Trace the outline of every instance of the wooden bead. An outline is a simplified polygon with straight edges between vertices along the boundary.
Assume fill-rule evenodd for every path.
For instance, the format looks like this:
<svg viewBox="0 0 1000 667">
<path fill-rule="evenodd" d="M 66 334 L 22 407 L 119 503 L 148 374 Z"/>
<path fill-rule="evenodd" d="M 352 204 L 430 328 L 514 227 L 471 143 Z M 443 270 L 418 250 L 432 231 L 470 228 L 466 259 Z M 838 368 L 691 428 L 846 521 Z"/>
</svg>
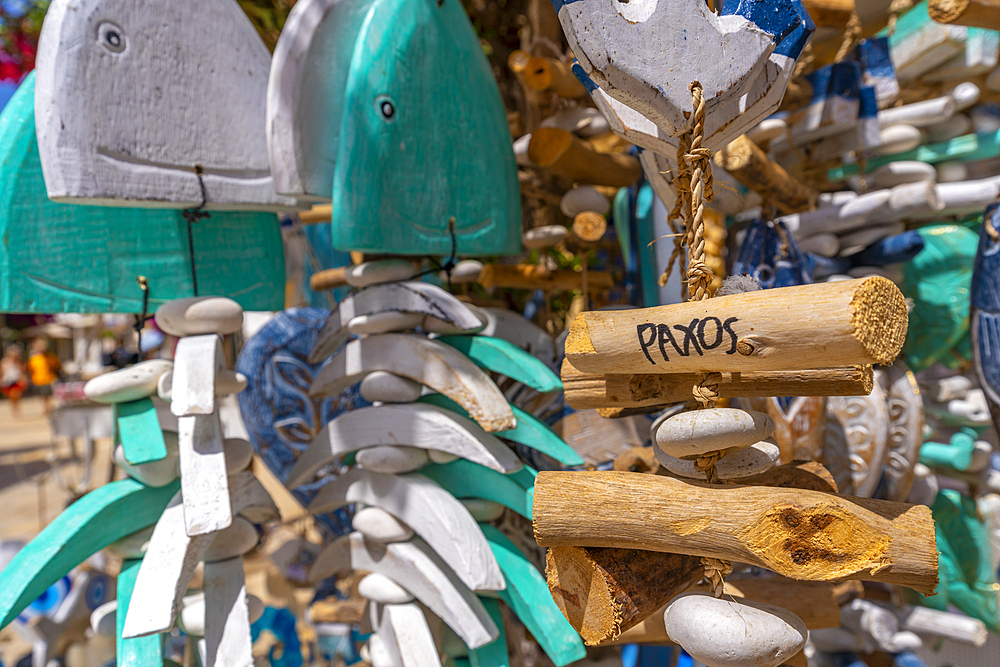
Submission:
<svg viewBox="0 0 1000 667">
<path fill-rule="evenodd" d="M 243 321 L 243 309 L 236 301 L 222 297 L 193 297 L 169 301 L 158 308 L 155 314 L 155 320 L 158 327 L 165 333 L 176 336 L 202 335 L 215 333 L 222 335 L 233 333 L 241 329 Z"/>
<path fill-rule="evenodd" d="M 237 557 L 249 552 L 256 546 L 259 536 L 256 529 L 251 522 L 240 516 L 235 516 L 231 525 L 216 534 L 211 544 L 205 552 L 203 558 L 204 562 L 214 562 Z"/>
<path fill-rule="evenodd" d="M 777 667 L 799 652 L 805 644 L 808 631 L 801 619 L 787 610 L 766 603 L 720 599 L 701 594 L 690 594 L 677 598 L 667 606 L 664 617 L 667 634 L 693 657 L 708 667 Z"/>
<path fill-rule="evenodd" d="M 345 273 L 345 279 L 348 284 L 354 287 L 360 288 L 379 283 L 394 282 L 409 280 L 416 275 L 417 271 L 412 263 L 404 260 L 393 259 L 362 263 L 348 268 Z"/>
<path fill-rule="evenodd" d="M 590 211 L 586 211 L 578 214 L 574 219 L 572 230 L 575 236 L 580 240 L 586 242 L 596 242 L 602 238 L 607 230 L 607 221 L 604 216 L 598 213 Z"/>
<path fill-rule="evenodd" d="M 84 387 L 86 397 L 96 402 L 109 404 L 133 401 L 153 395 L 157 390 L 157 384 L 161 376 L 172 369 L 173 363 L 168 360 L 154 359 L 98 376 L 88 381 Z"/>
<path fill-rule="evenodd" d="M 381 604 L 403 604 L 414 600 L 413 596 L 397 583 L 388 577 L 379 573 L 369 573 L 358 583 L 358 592 L 362 597 Z"/>
<path fill-rule="evenodd" d="M 385 371 L 376 371 L 364 377 L 360 384 L 359 390 L 363 399 L 372 402 L 397 403 L 409 403 L 417 400 L 421 396 L 422 386 L 419 382 Z"/>
<path fill-rule="evenodd" d="M 747 447 L 768 437 L 773 433 L 774 425 L 770 416 L 761 412 L 731 408 L 715 408 L 703 410 L 694 410 L 675 415 L 659 424 L 654 433 L 655 444 L 667 454 L 679 458 L 698 455 L 709 452 L 737 447 Z"/>
<path fill-rule="evenodd" d="M 386 445 L 367 448 L 358 452 L 356 458 L 358 465 L 369 471 L 391 474 L 400 474 L 420 469 L 429 462 L 428 454 L 425 450 L 415 447 Z"/>
<path fill-rule="evenodd" d="M 739 479 L 762 473 L 768 470 L 776 464 L 780 456 L 780 450 L 778 446 L 768 442 L 758 442 L 749 447 L 728 453 L 715 463 L 715 469 L 719 479 Z M 682 477 L 698 479 L 704 479 L 706 474 L 695 467 L 695 461 L 680 459 L 669 455 L 654 447 L 657 459 L 661 465 L 674 474 Z"/>
<path fill-rule="evenodd" d="M 389 311 L 366 315 L 360 315 L 351 319 L 346 326 L 349 332 L 356 335 L 375 334 L 412 330 L 423 324 L 424 316 L 420 314 L 400 311 Z"/>
<path fill-rule="evenodd" d="M 355 514 L 352 520 L 353 528 L 369 539 L 385 543 L 401 542 L 406 541 L 413 537 L 415 533 L 411 528 L 381 507 L 372 506 L 362 509 Z"/>
</svg>

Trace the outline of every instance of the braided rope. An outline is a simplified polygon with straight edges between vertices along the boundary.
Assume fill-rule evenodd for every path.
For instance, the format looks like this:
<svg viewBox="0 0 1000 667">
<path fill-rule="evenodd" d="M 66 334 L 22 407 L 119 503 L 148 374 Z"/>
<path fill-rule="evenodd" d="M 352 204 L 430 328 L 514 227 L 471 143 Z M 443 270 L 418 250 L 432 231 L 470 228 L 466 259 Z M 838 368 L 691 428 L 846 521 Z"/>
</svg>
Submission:
<svg viewBox="0 0 1000 667">
<path fill-rule="evenodd" d="M 834 59 L 834 63 L 840 63 L 847 56 L 858 41 L 861 35 L 863 27 L 856 11 L 852 11 L 851 16 L 846 26 L 842 42 Z"/>
</svg>

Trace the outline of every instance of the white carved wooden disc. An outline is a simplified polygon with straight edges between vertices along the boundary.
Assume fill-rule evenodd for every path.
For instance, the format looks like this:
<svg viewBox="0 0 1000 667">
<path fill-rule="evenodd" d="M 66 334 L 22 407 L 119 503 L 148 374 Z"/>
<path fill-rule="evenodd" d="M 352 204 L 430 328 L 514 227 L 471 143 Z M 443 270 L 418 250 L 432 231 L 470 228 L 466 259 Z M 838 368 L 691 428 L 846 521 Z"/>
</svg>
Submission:
<svg viewBox="0 0 1000 667">
<path fill-rule="evenodd" d="M 769 437 L 773 433 L 774 425 L 770 416 L 761 412 L 731 408 L 712 408 L 685 412 L 673 416 L 659 424 L 653 435 L 657 446 L 668 454 L 679 458 L 698 455 L 708 452 L 736 447 L 746 447 Z"/>
<path fill-rule="evenodd" d="M 132 401 L 151 396 L 157 391 L 157 384 L 161 376 L 172 369 L 173 362 L 161 359 L 154 359 L 141 362 L 128 367 L 100 375 L 89 380 L 84 387 L 84 394 L 91 400 L 101 403 L 119 403 Z"/>
</svg>

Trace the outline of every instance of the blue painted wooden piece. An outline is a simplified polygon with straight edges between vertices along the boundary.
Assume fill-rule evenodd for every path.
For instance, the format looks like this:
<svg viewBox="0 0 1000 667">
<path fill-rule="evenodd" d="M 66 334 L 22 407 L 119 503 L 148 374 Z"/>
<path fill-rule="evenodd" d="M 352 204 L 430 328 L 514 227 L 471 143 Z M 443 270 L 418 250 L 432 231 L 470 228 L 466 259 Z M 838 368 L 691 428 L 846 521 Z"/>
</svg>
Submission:
<svg viewBox="0 0 1000 667">
<path fill-rule="evenodd" d="M 796 60 L 815 30 L 815 25 L 802 2 L 795 0 L 725 0 L 721 5 L 720 15 L 739 15 L 747 19 L 772 36 L 775 43 L 775 52 Z"/>
<path fill-rule="evenodd" d="M 330 311 L 309 308 L 280 311 L 246 342 L 237 362 L 236 370 L 247 377 L 247 388 L 238 395 L 241 413 L 254 449 L 277 478 L 284 484 L 294 463 L 326 424 L 345 411 L 371 405 L 361 397 L 356 385 L 332 397 L 320 399 L 309 395 L 309 386 L 324 363 L 310 364 L 307 358 Z M 342 509 L 333 513 L 317 516 L 321 523 L 336 535 L 350 533 L 350 514 Z M 304 505 L 308 504 L 326 480 L 321 480 L 311 484 L 297 487 L 292 492 Z"/>
<path fill-rule="evenodd" d="M 988 232 L 988 227 L 1000 232 L 1000 204 L 994 204 L 986 209 L 973 271 L 971 287 L 971 323 L 970 330 L 976 371 L 987 399 L 995 427 L 1000 424 L 1000 241 L 994 240 Z"/>
<path fill-rule="evenodd" d="M 879 107 L 884 108 L 891 104 L 899 96 L 900 88 L 889 52 L 888 38 L 883 36 L 869 38 L 861 41 L 854 49 L 853 58 L 861 67 L 863 85 L 874 87 L 876 99 Z"/>
<path fill-rule="evenodd" d="M 494 78 L 479 41 L 459 0 L 374 0 L 357 35 L 339 118 L 331 119 L 340 125 L 332 193 L 333 208 L 337 213 L 332 233 L 335 248 L 375 253 L 447 255 L 453 250 L 448 221 L 454 217 L 455 241 L 458 255 L 515 254 L 521 251 L 521 214 L 518 182 L 506 116 Z"/>
<path fill-rule="evenodd" d="M 808 284 L 813 282 L 810 273 L 808 259 L 798 246 L 793 234 L 789 232 L 782 222 L 765 222 L 756 218 L 748 228 L 732 271 L 733 275 L 747 274 L 756 279 L 762 289 Z"/>
<path fill-rule="evenodd" d="M 113 408 L 118 441 L 122 446 L 125 460 L 133 466 L 156 461 L 167 457 L 167 451 L 161 427 L 152 400 L 147 398 L 129 402 L 114 404 Z"/>
<path fill-rule="evenodd" d="M 867 247 L 863 250 L 846 258 L 850 262 L 849 266 L 882 266 L 890 264 L 906 262 L 915 257 L 925 247 L 923 238 L 918 231 L 908 231 L 886 237 Z"/>
<path fill-rule="evenodd" d="M 57 204 L 47 198 L 35 134 L 34 77 L 29 75 L 0 115 L 0 283 L 0 312 L 51 313 L 141 312 L 144 294 L 137 284 L 137 276 L 146 276 L 149 284 L 149 313 L 166 301 L 193 295 L 187 226 L 180 211 Z M 272 214 L 253 212 L 219 212 L 193 225 L 196 273 L 199 293 L 226 296 L 238 301 L 246 310 L 276 310 L 284 304 L 284 256 L 277 218 Z"/>
<path fill-rule="evenodd" d="M 561 379 L 539 359 L 506 340 L 485 335 L 445 335 L 435 338 L 440 342 L 444 343 L 460 351 L 472 360 L 478 366 L 486 370 L 503 375 L 522 383 L 542 393 L 552 392 L 562 389 Z"/>
<path fill-rule="evenodd" d="M 122 633 L 136 579 L 143 559 L 128 559 L 123 561 L 117 582 L 116 639 L 116 667 L 143 667 L 158 666 L 163 663 L 163 644 L 161 634 L 155 634 L 131 638 L 123 638 Z"/>
</svg>

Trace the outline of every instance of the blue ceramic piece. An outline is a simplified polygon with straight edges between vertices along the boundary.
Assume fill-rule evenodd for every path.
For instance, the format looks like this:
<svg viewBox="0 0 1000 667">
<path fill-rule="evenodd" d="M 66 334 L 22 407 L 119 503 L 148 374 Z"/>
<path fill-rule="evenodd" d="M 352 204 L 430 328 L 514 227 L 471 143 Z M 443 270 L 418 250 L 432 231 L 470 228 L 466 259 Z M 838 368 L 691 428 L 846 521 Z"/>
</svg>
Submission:
<svg viewBox="0 0 1000 667">
<path fill-rule="evenodd" d="M 925 246 L 923 238 L 917 231 L 908 231 L 886 237 L 869 246 L 863 250 L 847 258 L 850 262 L 850 266 L 882 266 L 890 264 L 906 262 L 915 257 Z"/>
<path fill-rule="evenodd" d="M 371 404 L 362 399 L 356 384 L 335 396 L 321 399 L 309 396 L 309 388 L 323 363 L 309 364 L 308 357 L 318 334 L 330 312 L 311 308 L 299 308 L 279 312 L 246 342 L 237 363 L 237 371 L 245 375 L 248 381 L 247 388 L 238 395 L 242 417 L 255 450 L 269 468 L 282 483 L 286 481 L 292 466 L 324 426 L 339 414 Z M 343 509 L 317 518 L 336 535 L 345 534 L 350 531 L 349 514 Z M 305 505 L 330 478 L 328 477 L 311 484 L 297 487 L 292 493 Z"/>
<path fill-rule="evenodd" d="M 1000 204 L 994 204 L 986 209 L 973 271 L 970 302 L 971 308 L 970 330 L 976 371 L 988 402 L 995 427 L 1000 425 L 1000 241 L 992 239 L 988 229 L 1000 231 Z"/>
<path fill-rule="evenodd" d="M 732 271 L 732 275 L 747 274 L 756 279 L 762 289 L 810 284 L 813 282 L 808 258 L 800 249 L 792 233 L 780 222 L 765 222 L 756 218 L 748 228 Z"/>
</svg>

